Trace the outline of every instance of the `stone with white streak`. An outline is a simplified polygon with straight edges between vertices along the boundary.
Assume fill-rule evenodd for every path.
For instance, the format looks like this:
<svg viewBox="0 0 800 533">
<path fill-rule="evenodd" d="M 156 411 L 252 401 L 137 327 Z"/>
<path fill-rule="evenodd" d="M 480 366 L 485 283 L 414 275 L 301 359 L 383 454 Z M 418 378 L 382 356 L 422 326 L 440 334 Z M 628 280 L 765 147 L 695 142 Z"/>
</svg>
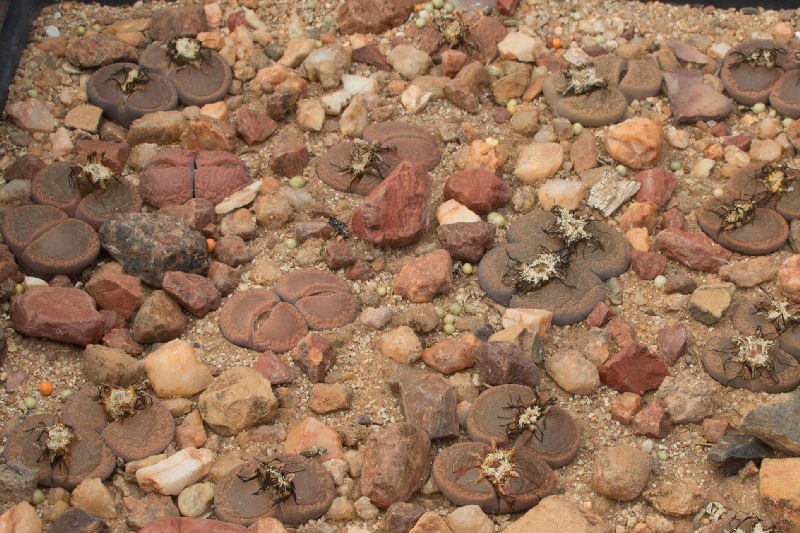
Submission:
<svg viewBox="0 0 800 533">
<path fill-rule="evenodd" d="M 178 495 L 182 490 L 203 478 L 209 471 L 213 462 L 213 451 L 203 448 L 188 447 L 157 463 L 139 469 L 136 473 L 137 482 L 142 489 L 149 492 L 155 491 L 165 495 Z"/>
</svg>

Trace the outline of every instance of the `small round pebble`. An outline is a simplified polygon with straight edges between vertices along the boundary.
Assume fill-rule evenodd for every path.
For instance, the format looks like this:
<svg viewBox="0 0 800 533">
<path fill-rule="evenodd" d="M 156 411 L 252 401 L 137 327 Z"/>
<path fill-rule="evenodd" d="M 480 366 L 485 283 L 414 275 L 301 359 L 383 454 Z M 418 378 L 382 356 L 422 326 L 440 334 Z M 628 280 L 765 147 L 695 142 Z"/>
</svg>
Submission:
<svg viewBox="0 0 800 533">
<path fill-rule="evenodd" d="M 657 289 L 661 289 L 665 286 L 666 282 L 666 277 L 662 275 L 659 275 L 654 278 L 654 285 Z"/>
<path fill-rule="evenodd" d="M 724 193 L 724 191 L 722 188 L 716 187 L 718 188 L 713 189 L 712 193 L 714 197 L 720 198 Z"/>
<path fill-rule="evenodd" d="M 43 491 L 39 489 L 35 489 L 32 494 L 31 498 L 31 502 L 33 505 L 37 505 L 41 504 L 44 500 L 44 495 Z"/>
<path fill-rule="evenodd" d="M 452 324 L 445 324 L 443 328 L 444 333 L 451 335 L 455 333 L 455 326 Z"/>
<path fill-rule="evenodd" d="M 443 319 L 443 322 L 446 324 L 453 324 L 455 321 L 455 317 L 451 314 L 446 314 Z"/>
<path fill-rule="evenodd" d="M 509 114 L 514 115 L 517 111 L 517 101 L 512 99 L 507 103 L 506 108 Z"/>
<path fill-rule="evenodd" d="M 670 169 L 674 171 L 675 171 L 679 170 L 681 166 L 679 162 L 678 161 L 674 161 L 670 163 Z"/>
<path fill-rule="evenodd" d="M 625 176 L 627 173 L 627 169 L 625 166 L 621 165 L 618 165 L 614 168 L 616 168 L 616 170 L 620 176 Z"/>
<path fill-rule="evenodd" d="M 313 10 L 314 9 L 317 7 L 317 2 L 314 0 L 309 0 L 311 1 L 307 2 L 307 6 L 308 8 Z"/>
<path fill-rule="evenodd" d="M 580 20 L 581 19 L 581 15 L 579 12 L 576 12 L 572 13 L 572 19 L 576 21 Z"/>
<path fill-rule="evenodd" d="M 26 409 L 31 410 L 35 409 L 37 407 L 38 403 L 36 399 L 32 397 L 26 397 L 24 400 L 24 404 L 26 408 Z"/>
<path fill-rule="evenodd" d="M 760 102 L 758 102 L 751 107 L 752 112 L 756 114 L 758 114 L 763 113 L 766 109 L 766 107 L 764 103 Z"/>
<path fill-rule="evenodd" d="M 285 246 L 290 249 L 295 249 L 298 245 L 298 243 L 296 239 L 292 238 L 288 238 L 285 242 Z"/>
<path fill-rule="evenodd" d="M 469 263 L 464 263 L 462 266 L 462 271 L 463 273 L 468 275 L 472 274 L 473 270 L 473 266 Z"/>
<path fill-rule="evenodd" d="M 380 297 L 384 297 L 386 296 L 388 292 L 386 287 L 384 286 L 379 286 L 378 288 L 377 286 L 376 292 Z"/>
<path fill-rule="evenodd" d="M 666 451 L 664 450 L 660 450 L 657 455 L 659 460 L 663 462 L 663 461 L 667 461 L 668 457 L 668 455 Z"/>
<path fill-rule="evenodd" d="M 770 109 L 768 112 L 768 117 L 773 118 L 775 118 L 777 115 L 777 111 L 774 109 Z"/>
<path fill-rule="evenodd" d="M 92 30 L 99 33 L 100 32 L 101 32 L 103 28 L 102 27 L 100 24 L 93 24 L 92 26 Z"/>
<path fill-rule="evenodd" d="M 584 126 L 580 123 L 574 123 L 572 126 L 572 130 L 574 135 L 579 135 L 583 132 Z"/>
<path fill-rule="evenodd" d="M 59 30 L 56 26 L 52 25 L 48 25 L 45 29 L 45 34 L 47 37 L 54 38 L 60 37 L 60 35 L 61 35 Z"/>
<path fill-rule="evenodd" d="M 459 315 L 462 313 L 463 309 L 462 305 L 459 303 L 453 303 L 449 308 L 450 312 L 454 315 Z"/>
<path fill-rule="evenodd" d="M 491 222 L 497 227 L 500 228 L 504 227 L 505 223 L 505 219 L 502 215 L 498 213 Z"/>
<path fill-rule="evenodd" d="M 304 187 L 307 183 L 307 179 L 300 175 L 296 175 L 298 176 L 293 176 L 289 181 L 289 185 L 294 188 L 300 188 Z"/>
<path fill-rule="evenodd" d="M 605 37 L 601 35 L 595 37 L 595 43 L 598 45 L 603 45 L 606 41 Z"/>
</svg>

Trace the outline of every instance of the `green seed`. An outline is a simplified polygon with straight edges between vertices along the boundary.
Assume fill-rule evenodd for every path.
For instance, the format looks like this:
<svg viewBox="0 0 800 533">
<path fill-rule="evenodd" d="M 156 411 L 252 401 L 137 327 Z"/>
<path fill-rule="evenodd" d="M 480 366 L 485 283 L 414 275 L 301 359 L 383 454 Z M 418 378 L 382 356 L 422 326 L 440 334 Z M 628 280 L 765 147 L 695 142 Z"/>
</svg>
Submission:
<svg viewBox="0 0 800 533">
<path fill-rule="evenodd" d="M 300 175 L 297 175 L 292 177 L 289 181 L 289 185 L 294 188 L 301 188 L 305 186 L 307 182 L 307 181 L 304 177 Z"/>
<path fill-rule="evenodd" d="M 82 26 L 79 26 L 76 30 L 77 35 L 81 36 L 85 34 L 86 30 L 86 28 Z"/>
<path fill-rule="evenodd" d="M 454 5 L 453 4 L 448 2 L 449 3 L 445 3 L 444 8 L 445 13 L 452 13 L 455 9 Z"/>
<path fill-rule="evenodd" d="M 443 322 L 446 324 L 453 324 L 455 321 L 455 317 L 451 314 L 446 314 L 443 319 Z"/>
<path fill-rule="evenodd" d="M 654 285 L 657 289 L 661 289 L 665 286 L 666 282 L 666 277 L 662 275 L 659 275 L 655 277 L 654 281 Z"/>
<path fill-rule="evenodd" d="M 572 15 L 572 19 L 576 21 L 580 20 L 581 18 L 581 14 L 578 12 L 573 12 Z"/>
<path fill-rule="evenodd" d="M 660 450 L 657 454 L 659 461 L 667 461 L 668 459 L 668 455 L 666 451 L 664 450 Z"/>
<path fill-rule="evenodd" d="M 314 43 L 315 48 L 321 48 L 323 45 L 322 41 L 320 40 L 315 40 Z"/>
<path fill-rule="evenodd" d="M 38 90 L 34 89 L 30 89 L 27 91 L 27 95 L 31 98 L 36 98 L 40 95 L 39 94 Z"/>
<path fill-rule="evenodd" d="M 763 113 L 766 109 L 766 107 L 764 103 L 760 102 L 758 102 L 751 107 L 752 112 L 756 114 L 758 114 Z"/>
<path fill-rule="evenodd" d="M 31 410 L 35 409 L 37 407 L 38 403 L 36 399 L 32 397 L 26 397 L 24 400 L 24 404 L 26 408 L 26 409 Z"/>
<path fill-rule="evenodd" d="M 774 109 L 770 109 L 768 112 L 768 117 L 771 118 L 775 118 L 777 115 L 777 111 Z"/>
<path fill-rule="evenodd" d="M 67 399 L 73 395 L 74 391 L 70 389 L 66 389 L 62 391 L 60 395 L 60 399 L 63 401 Z"/>
<path fill-rule="evenodd" d="M 670 163 L 670 166 L 671 170 L 675 171 L 679 170 L 681 166 L 679 162 L 675 161 L 674 161 Z"/>
<path fill-rule="evenodd" d="M 445 312 L 443 308 L 437 306 L 435 309 L 435 311 L 438 317 L 441 318 L 445 316 Z"/>
<path fill-rule="evenodd" d="M 323 17 L 323 22 L 326 24 L 332 24 L 334 23 L 334 19 L 332 15 L 328 14 Z"/>
<path fill-rule="evenodd" d="M 423 4 L 423 9 L 429 13 L 433 11 L 434 7 L 432 2 L 427 2 Z"/>
<path fill-rule="evenodd" d="M 416 19 L 415 23 L 417 27 L 421 28 L 425 27 L 426 23 L 426 19 L 420 17 Z"/>
<path fill-rule="evenodd" d="M 25 291 L 25 286 L 21 283 L 17 283 L 14 288 L 16 293 L 19 294 L 23 294 Z"/>
<path fill-rule="evenodd" d="M 386 287 L 384 286 L 379 286 L 378 288 L 377 286 L 376 292 L 380 297 L 384 297 L 386 296 L 388 292 Z"/>
<path fill-rule="evenodd" d="M 504 227 L 505 223 L 505 219 L 501 214 L 497 214 L 497 215 L 492 222 L 496 227 L 500 228 Z"/>
<path fill-rule="evenodd" d="M 620 176 L 624 176 L 627 174 L 627 170 L 625 166 L 623 165 L 618 165 L 614 168 L 616 168 L 616 170 Z"/>
<path fill-rule="evenodd" d="M 498 215 L 499 217 L 499 213 L 495 212 L 490 212 L 487 216 L 487 221 L 491 223 L 495 220 Z"/>
<path fill-rule="evenodd" d="M 459 303 L 455 303 L 451 305 L 450 305 L 449 309 L 452 314 L 455 315 L 459 315 L 462 313 L 463 309 L 462 305 Z"/>
<path fill-rule="evenodd" d="M 455 333 L 455 326 L 449 323 L 444 325 L 443 330 L 445 334 L 451 335 Z"/>
<path fill-rule="evenodd" d="M 455 298 L 458 303 L 463 303 L 466 298 L 466 297 L 464 293 L 458 293 Z"/>
<path fill-rule="evenodd" d="M 782 120 L 782 124 L 784 128 L 788 128 L 793 122 L 793 121 L 791 118 L 787 117 Z"/>
<path fill-rule="evenodd" d="M 512 115 L 514 115 L 517 111 L 517 104 L 516 100 L 513 100 L 513 99 L 508 102 L 506 106 L 506 110 Z"/>
<path fill-rule="evenodd" d="M 442 0 L 433 0 L 432 4 L 435 9 L 439 9 L 443 8 L 444 4 L 444 1 Z"/>
<path fill-rule="evenodd" d="M 100 24 L 95 24 L 93 25 L 92 26 L 92 30 L 99 33 L 100 32 L 101 32 L 103 28 L 102 27 Z"/>
<path fill-rule="evenodd" d="M 307 7 L 312 10 L 316 8 L 317 6 L 317 2 L 314 0 L 309 0 L 307 3 Z"/>
<path fill-rule="evenodd" d="M 296 239 L 292 238 L 288 238 L 285 242 L 285 246 L 290 249 L 295 249 L 298 245 L 298 243 Z"/>
<path fill-rule="evenodd" d="M 572 127 L 573 133 L 575 136 L 579 135 L 583 132 L 584 126 L 580 123 L 574 123 Z"/>
<path fill-rule="evenodd" d="M 467 275 L 468 275 L 472 274 L 473 270 L 473 266 L 469 263 L 464 263 L 462 266 L 462 272 Z"/>
<path fill-rule="evenodd" d="M 595 37 L 595 43 L 598 45 L 603 45 L 606 41 L 605 37 L 601 35 L 597 35 L 599 36 Z"/>
<path fill-rule="evenodd" d="M 41 490 L 37 488 L 33 492 L 31 498 L 31 502 L 33 505 L 37 505 L 41 504 L 44 500 L 45 498 L 42 490 Z"/>
</svg>

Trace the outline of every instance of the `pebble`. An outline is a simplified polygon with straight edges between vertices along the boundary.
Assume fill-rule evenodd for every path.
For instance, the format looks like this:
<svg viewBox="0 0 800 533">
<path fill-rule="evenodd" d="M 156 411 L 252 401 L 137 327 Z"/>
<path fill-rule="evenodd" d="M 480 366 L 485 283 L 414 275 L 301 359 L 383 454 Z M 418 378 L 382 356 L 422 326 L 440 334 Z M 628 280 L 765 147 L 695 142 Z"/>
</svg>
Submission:
<svg viewBox="0 0 800 533">
<path fill-rule="evenodd" d="M 256 370 L 243 367 L 235 367 L 224 371 L 208 386 L 198 399 L 198 407 L 205 423 L 221 435 L 234 435 L 249 427 L 271 420 L 277 409 L 277 400 L 268 381 Z"/>
<path fill-rule="evenodd" d="M 738 472 L 750 462 L 760 462 L 763 458 L 771 456 L 771 450 L 763 443 L 754 437 L 739 433 L 730 433 L 721 437 L 714 446 L 709 449 L 708 459 L 719 467 L 723 475 L 732 475 Z"/>
<path fill-rule="evenodd" d="M 209 471 L 213 462 L 213 452 L 204 448 L 199 449 L 191 447 L 181 450 L 163 460 L 152 465 L 141 468 L 136 471 L 136 480 L 140 487 L 147 492 L 156 492 L 166 495 L 179 495 L 185 488 L 203 478 Z"/>
<path fill-rule="evenodd" d="M 800 471 L 800 458 L 793 457 L 782 459 L 765 459 L 761 464 L 761 469 L 759 473 L 759 493 L 762 503 L 766 509 L 767 513 L 778 530 L 787 531 L 795 531 L 800 529 Z"/>
<path fill-rule="evenodd" d="M 800 428 L 795 422 L 800 414 L 800 391 L 796 390 L 793 392 L 777 395 L 761 404 L 756 406 L 746 414 L 739 428 L 742 431 L 757 438 L 776 450 L 795 456 L 800 455 Z"/>
<path fill-rule="evenodd" d="M 685 378 L 677 379 L 668 375 L 660 386 L 656 394 L 657 401 L 667 409 L 674 423 L 678 424 L 689 423 L 699 423 L 705 418 L 713 415 L 716 407 L 715 395 L 720 389 L 719 385 L 707 379 L 691 378 Z"/>
<path fill-rule="evenodd" d="M 526 184 L 533 184 L 543 179 L 550 177 L 560 169 L 563 162 L 563 151 L 561 147 L 558 143 L 550 142 L 536 143 L 526 145 L 521 148 L 514 171 L 515 176 L 522 182 Z"/>
<path fill-rule="evenodd" d="M 0 515 L 0 527 L 4 531 L 24 533 L 23 532 L 39 533 L 43 530 L 42 521 L 37 514 L 35 508 L 28 503 L 23 501 L 11 507 Z"/>
<path fill-rule="evenodd" d="M 661 127 L 651 119 L 629 119 L 617 125 L 610 130 L 606 140 L 606 149 L 611 157 L 624 164 L 635 169 L 640 169 L 650 165 L 658 158 L 663 142 L 663 133 Z"/>
<path fill-rule="evenodd" d="M 592 486 L 599 493 L 609 498 L 620 501 L 630 501 L 638 497 L 645 488 L 652 468 L 652 459 L 649 454 L 629 446 L 619 445 L 602 449 L 596 453 L 593 472 Z"/>
<path fill-rule="evenodd" d="M 604 363 L 599 370 L 600 379 L 603 383 L 620 392 L 634 392 L 638 394 L 643 394 L 648 390 L 659 387 L 663 380 L 668 374 L 668 370 L 663 360 L 657 355 L 651 352 L 646 344 L 633 342 L 626 346 L 618 353 Z"/>
<path fill-rule="evenodd" d="M 561 495 L 549 495 L 541 500 L 538 504 L 524 514 L 505 529 L 505 533 L 551 532 L 560 531 L 566 533 L 579 533 L 592 531 L 593 527 L 580 509 Z"/>
<path fill-rule="evenodd" d="M 436 215 L 440 226 L 457 223 L 469 223 L 481 221 L 481 217 L 464 205 L 453 199 L 451 199 L 442 203 L 437 209 Z"/>
<path fill-rule="evenodd" d="M 778 271 L 776 284 L 782 294 L 794 301 L 800 301 L 800 255 L 793 255 L 786 258 L 781 265 Z"/>
<path fill-rule="evenodd" d="M 449 253 L 445 250 L 436 250 L 421 257 L 409 261 L 401 270 L 394 280 L 394 286 L 395 292 L 413 302 L 419 303 L 432 301 L 436 295 L 448 293 L 452 287 L 452 263 Z"/>
<path fill-rule="evenodd" d="M 589 395 L 596 391 L 601 384 L 597 368 L 576 350 L 565 349 L 557 351 L 552 355 L 545 358 L 544 365 L 548 374 L 562 389 L 571 394 Z"/>
<path fill-rule="evenodd" d="M 198 360 L 194 347 L 186 341 L 175 339 L 161 346 L 156 350 L 147 355 L 144 360 L 144 367 L 152 388 L 158 396 L 167 398 L 176 396 L 185 397 L 190 397 L 205 390 L 213 379 L 211 372 L 206 364 Z"/>
<path fill-rule="evenodd" d="M 586 189 L 583 183 L 579 181 L 554 179 L 548 179 L 538 187 L 538 197 L 540 204 L 543 209 L 549 210 L 556 206 L 569 210 L 574 210 L 579 207 L 586 194 Z"/>
<path fill-rule="evenodd" d="M 182 516 L 191 517 L 199 517 L 209 511 L 213 502 L 215 487 L 213 483 L 204 482 L 206 483 L 197 483 L 187 487 L 181 491 L 177 498 L 177 506 Z"/>
<path fill-rule="evenodd" d="M 413 79 L 426 73 L 431 65 L 431 59 L 429 55 L 421 51 L 410 45 L 402 44 L 392 48 L 387 55 L 387 61 L 395 70 L 407 79 Z"/>
<path fill-rule="evenodd" d="M 497 44 L 498 51 L 501 57 L 506 60 L 515 60 L 527 63 L 532 63 L 541 55 L 546 51 L 546 46 L 544 41 L 540 37 L 535 37 L 519 32 L 509 32 L 502 41 Z"/>
<path fill-rule="evenodd" d="M 712 284 L 699 287 L 692 292 L 689 302 L 689 310 L 692 317 L 703 324 L 710 325 L 717 323 L 730 305 L 732 296 L 735 290 L 735 286 L 730 283 L 720 283 L 718 284 Z"/>
<path fill-rule="evenodd" d="M 718 272 L 722 280 L 733 282 L 738 288 L 752 288 L 770 280 L 774 279 L 777 274 L 779 267 L 770 256 L 750 257 L 747 260 L 732 262 L 722 266 Z"/>
<path fill-rule="evenodd" d="M 453 389 L 444 377 L 438 374 L 400 366 L 392 380 L 397 383 L 403 412 L 408 420 L 413 420 L 415 427 L 422 429 L 430 439 L 436 439 L 457 436 L 459 432 L 459 427 L 456 409 L 456 398 Z"/>
<path fill-rule="evenodd" d="M 378 336 L 375 341 L 375 347 L 382 355 L 391 359 L 399 363 L 409 365 L 422 357 L 423 349 L 420 340 L 411 328 L 407 326 L 400 326 Z"/>
<path fill-rule="evenodd" d="M 51 113 L 41 100 L 31 98 L 21 102 L 15 102 L 7 105 L 6 110 L 7 113 L 17 126 L 27 131 L 36 132 L 50 132 L 54 130 L 56 126 L 56 122 Z"/>
<path fill-rule="evenodd" d="M 749 154 L 750 158 L 754 161 L 766 163 L 776 162 L 782 156 L 782 149 L 780 144 L 776 141 L 772 140 L 752 139 Z"/>
<path fill-rule="evenodd" d="M 466 533 L 492 533 L 494 530 L 494 524 L 478 505 L 466 505 L 455 509 L 447 515 L 446 520 L 447 525 L 453 532 Z"/>
</svg>

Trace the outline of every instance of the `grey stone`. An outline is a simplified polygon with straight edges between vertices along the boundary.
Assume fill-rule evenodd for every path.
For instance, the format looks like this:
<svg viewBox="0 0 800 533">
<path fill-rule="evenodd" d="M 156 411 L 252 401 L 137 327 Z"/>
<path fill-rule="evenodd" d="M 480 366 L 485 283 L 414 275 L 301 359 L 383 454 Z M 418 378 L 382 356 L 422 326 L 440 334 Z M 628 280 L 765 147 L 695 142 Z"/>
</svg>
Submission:
<svg viewBox="0 0 800 533">
<path fill-rule="evenodd" d="M 763 441 L 776 450 L 795 456 L 800 456 L 800 388 L 790 393 L 781 394 L 754 408 L 746 415 L 740 426 L 740 430 Z"/>
</svg>

